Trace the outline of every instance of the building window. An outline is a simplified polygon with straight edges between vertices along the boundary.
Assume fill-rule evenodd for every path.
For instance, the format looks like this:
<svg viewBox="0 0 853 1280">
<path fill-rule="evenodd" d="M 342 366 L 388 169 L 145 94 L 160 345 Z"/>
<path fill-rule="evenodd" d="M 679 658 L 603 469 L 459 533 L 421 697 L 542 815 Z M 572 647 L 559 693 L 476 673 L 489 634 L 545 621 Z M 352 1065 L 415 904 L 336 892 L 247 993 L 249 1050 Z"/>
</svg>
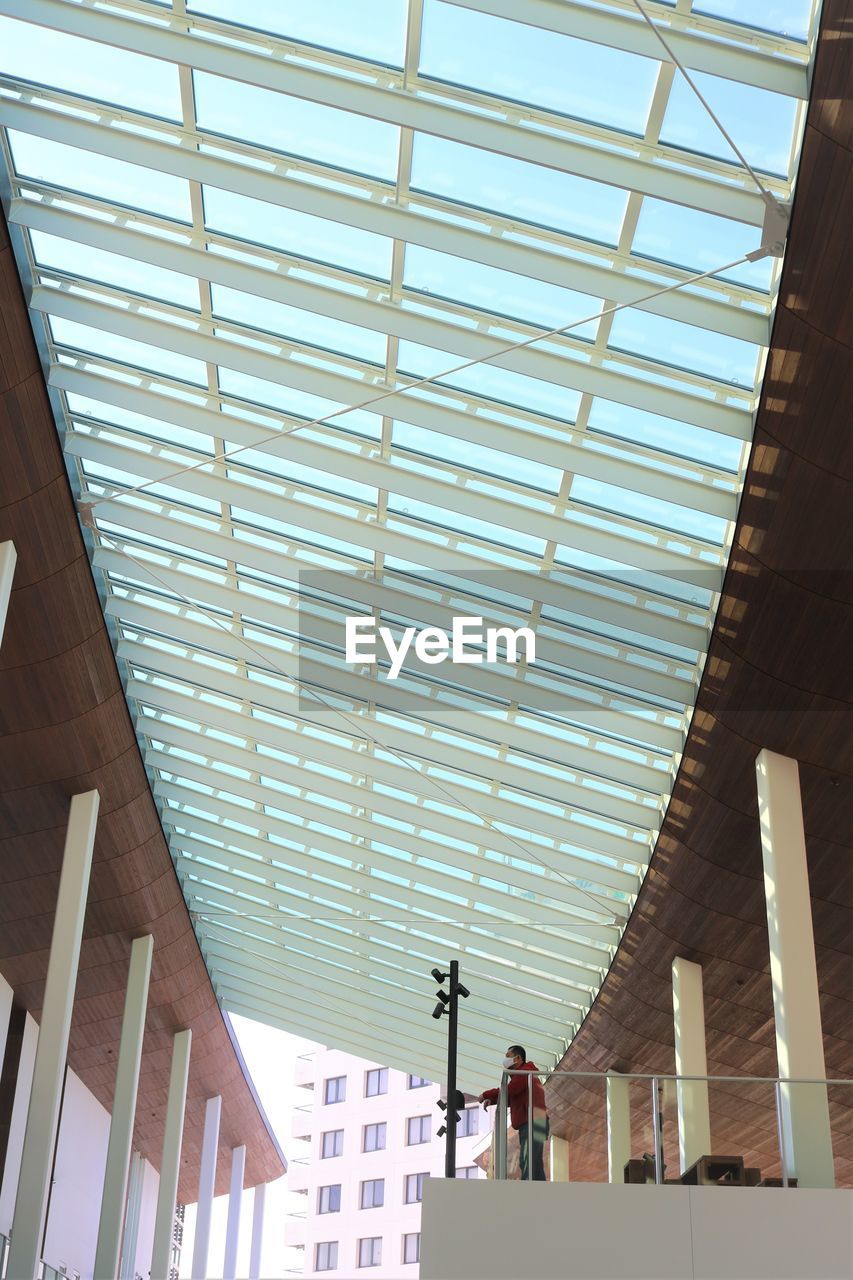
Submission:
<svg viewBox="0 0 853 1280">
<path fill-rule="evenodd" d="M 318 1214 L 332 1213 L 340 1211 L 341 1203 L 341 1184 L 335 1184 L 318 1187 Z"/>
<path fill-rule="evenodd" d="M 381 1265 L 381 1249 L 382 1241 L 381 1237 L 359 1239 L 358 1246 L 358 1267 L 365 1267 L 377 1266 Z"/>
<path fill-rule="evenodd" d="M 456 1171 L 456 1179 L 478 1179 L 481 1175 L 481 1170 L 475 1165 L 455 1169 Z"/>
<path fill-rule="evenodd" d="M 457 1123 L 457 1136 L 462 1137 L 476 1135 L 479 1131 L 479 1109 L 476 1105 L 464 1109 Z"/>
<path fill-rule="evenodd" d="M 409 1118 L 407 1122 L 407 1145 L 415 1145 L 425 1143 L 430 1140 L 430 1115 L 423 1115 Z"/>
<path fill-rule="evenodd" d="M 405 1203 L 418 1203 L 422 1201 L 423 1195 L 423 1183 L 430 1176 L 428 1172 L 408 1174 L 405 1180 Z"/>
<path fill-rule="evenodd" d="M 427 1087 L 431 1082 L 420 1076 L 409 1074 L 407 1088 L 412 1089 Z"/>
<path fill-rule="evenodd" d="M 346 1095 L 346 1076 L 340 1076 L 326 1079 L 324 1087 L 324 1103 L 328 1104 L 344 1102 Z"/>
<path fill-rule="evenodd" d="M 403 1263 L 417 1263 L 420 1259 L 420 1233 L 412 1233 L 403 1235 Z"/>
<path fill-rule="evenodd" d="M 321 1140 L 321 1158 L 326 1159 L 341 1156 L 343 1153 L 343 1145 L 344 1131 L 341 1129 L 322 1133 Z"/>
<path fill-rule="evenodd" d="M 379 1068 L 366 1071 L 365 1088 L 365 1097 L 377 1096 L 388 1092 L 388 1068 Z"/>
<path fill-rule="evenodd" d="M 364 1180 L 361 1185 L 360 1208 L 365 1209 L 384 1206 L 384 1179 Z"/>
<path fill-rule="evenodd" d="M 315 1257 L 314 1270 L 319 1271 L 327 1271 L 336 1269 L 338 1264 L 338 1241 L 318 1242 L 315 1247 Z"/>
<path fill-rule="evenodd" d="M 365 1152 L 384 1150 L 386 1146 L 386 1122 L 365 1125 L 363 1129 L 363 1143 L 362 1150 Z"/>
</svg>

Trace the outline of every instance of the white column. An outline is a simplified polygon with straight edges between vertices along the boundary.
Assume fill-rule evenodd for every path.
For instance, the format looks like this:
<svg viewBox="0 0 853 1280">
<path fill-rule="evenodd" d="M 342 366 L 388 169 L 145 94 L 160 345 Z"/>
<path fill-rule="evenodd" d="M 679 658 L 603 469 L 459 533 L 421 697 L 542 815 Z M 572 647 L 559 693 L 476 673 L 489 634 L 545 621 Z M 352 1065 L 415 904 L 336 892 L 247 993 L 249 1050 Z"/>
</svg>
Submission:
<svg viewBox="0 0 853 1280">
<path fill-rule="evenodd" d="M 94 1280 L 114 1280 L 118 1269 L 136 1105 L 154 940 L 151 934 L 134 940 L 132 944 L 119 1051 L 94 1269 Z"/>
<path fill-rule="evenodd" d="M 252 1232 L 250 1253 L 249 1276 L 248 1280 L 260 1280 L 263 1249 L 264 1219 L 267 1184 L 259 1184 L 254 1191 Z"/>
<path fill-rule="evenodd" d="M 2 643 L 4 630 L 17 556 L 14 544 L 10 541 L 0 543 L 0 643 Z"/>
<path fill-rule="evenodd" d="M 207 1099 L 206 1105 L 199 1180 L 199 1187 L 191 1273 L 193 1280 L 206 1280 L 214 1192 L 221 1112 L 221 1096 Z"/>
<path fill-rule="evenodd" d="M 550 1154 L 550 1182 L 568 1182 L 570 1177 L 569 1164 L 569 1144 L 566 1139 L 552 1135 L 549 1140 Z"/>
<path fill-rule="evenodd" d="M 7 1040 L 13 1001 L 13 990 L 0 976 L 0 1071 L 2 1071 L 2 1066 Z M 0 1180 L 2 1180 L 2 1169 L 0 1169 Z"/>
<path fill-rule="evenodd" d="M 95 790 L 75 795 L 71 800 L 37 1047 L 18 1184 L 7 1275 L 26 1280 L 36 1275 L 39 1264 L 69 1036 L 100 794 Z"/>
<path fill-rule="evenodd" d="M 707 1076 L 707 1066 L 702 966 L 678 956 L 672 962 L 672 981 L 676 1071 L 677 1076 Z M 682 1174 L 701 1157 L 712 1154 L 711 1144 L 708 1087 L 706 1082 L 687 1082 L 677 1081 L 677 1102 L 680 1170 Z"/>
<path fill-rule="evenodd" d="M 187 1029 L 174 1034 L 169 1086 L 152 1251 L 151 1280 L 165 1280 L 168 1276 L 177 1192 L 192 1035 L 191 1029 Z"/>
<path fill-rule="evenodd" d="M 227 1220 L 223 1280 L 237 1280 L 237 1260 L 239 1241 L 241 1212 L 246 1155 L 245 1144 L 232 1149 L 231 1174 Z"/>
<path fill-rule="evenodd" d="M 624 1183 L 624 1168 L 631 1156 L 631 1136 L 630 1113 L 629 1080 L 608 1074 L 606 1082 L 607 1102 L 608 1182 L 613 1183 Z"/>
<path fill-rule="evenodd" d="M 119 1280 L 133 1280 L 136 1273 L 135 1266 L 144 1182 L 144 1160 L 140 1152 L 133 1152 L 129 1172 L 126 1213 L 122 1244 L 120 1268 L 118 1272 Z"/>
<path fill-rule="evenodd" d="M 826 1077 L 803 818 L 797 761 L 763 749 L 757 757 L 756 765 L 778 1067 L 780 1077 L 819 1079 Z M 831 1187 L 835 1185 L 827 1091 L 825 1085 L 786 1085 L 781 1088 L 783 1132 L 788 1176 L 796 1176 L 803 1187 Z"/>
</svg>

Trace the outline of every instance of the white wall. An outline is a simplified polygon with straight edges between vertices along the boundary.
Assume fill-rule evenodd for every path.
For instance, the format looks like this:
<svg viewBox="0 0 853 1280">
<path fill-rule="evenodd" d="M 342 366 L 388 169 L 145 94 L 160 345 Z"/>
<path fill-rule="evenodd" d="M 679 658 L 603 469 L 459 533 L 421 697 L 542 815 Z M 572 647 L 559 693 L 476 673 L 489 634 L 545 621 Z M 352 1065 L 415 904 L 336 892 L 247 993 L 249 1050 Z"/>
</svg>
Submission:
<svg viewBox="0 0 853 1280">
<path fill-rule="evenodd" d="M 44 1261 L 58 1270 L 64 1265 L 69 1273 L 78 1272 L 83 1280 L 91 1280 L 93 1270 L 110 1122 L 110 1115 L 70 1069 L 67 1073 L 43 1252 Z"/>
<path fill-rule="evenodd" d="M 453 1183 L 437 1180 L 427 1183 L 423 1206 L 420 1280 L 561 1280 L 568 1275 L 586 1280 L 808 1280 L 838 1280 L 853 1275 L 853 1190 L 634 1186 L 578 1183 L 464 1182 Z"/>
</svg>

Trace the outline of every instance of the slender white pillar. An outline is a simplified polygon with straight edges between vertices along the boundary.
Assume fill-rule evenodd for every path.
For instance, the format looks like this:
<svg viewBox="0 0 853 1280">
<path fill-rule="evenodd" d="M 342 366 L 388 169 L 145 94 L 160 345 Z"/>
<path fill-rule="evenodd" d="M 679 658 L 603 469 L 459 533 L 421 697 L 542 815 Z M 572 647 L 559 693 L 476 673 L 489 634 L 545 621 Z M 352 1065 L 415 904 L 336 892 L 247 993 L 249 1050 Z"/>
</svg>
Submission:
<svg viewBox="0 0 853 1280">
<path fill-rule="evenodd" d="M 250 1254 L 249 1275 L 248 1280 L 260 1280 L 263 1249 L 264 1219 L 267 1184 L 260 1184 L 254 1189 L 252 1232 Z"/>
<path fill-rule="evenodd" d="M 11 541 L 0 543 L 0 644 L 2 641 L 17 557 L 15 546 Z"/>
<path fill-rule="evenodd" d="M 552 1135 L 549 1139 L 550 1155 L 550 1182 L 569 1182 L 569 1144 L 566 1139 Z"/>
<path fill-rule="evenodd" d="M 174 1034 L 169 1086 L 152 1251 L 151 1280 L 165 1280 L 169 1273 L 169 1268 L 177 1192 L 192 1035 L 191 1029 L 187 1029 Z"/>
<path fill-rule="evenodd" d="M 132 944 L 119 1051 L 94 1269 L 94 1280 L 115 1280 L 118 1268 L 136 1105 L 154 940 L 151 935 L 135 938 Z"/>
<path fill-rule="evenodd" d="M 193 1280 L 206 1280 L 214 1193 L 221 1112 L 221 1096 L 207 1099 L 200 1166 L 199 1185 L 191 1274 Z"/>
<path fill-rule="evenodd" d="M 680 1076 L 707 1076 L 707 1065 L 702 966 L 678 956 L 672 962 L 672 981 L 676 1074 Z M 677 1081 L 677 1103 L 680 1170 L 682 1174 L 701 1157 L 712 1154 L 708 1087 L 705 1081 Z"/>
<path fill-rule="evenodd" d="M 13 989 L 0 977 L 0 1071 L 2 1071 L 2 1065 L 6 1046 L 13 1001 Z M 0 1179 L 2 1179 L 2 1170 L 0 1170 Z"/>
<path fill-rule="evenodd" d="M 223 1273 L 223 1280 L 237 1280 L 237 1261 L 246 1155 L 245 1144 L 232 1149 L 232 1158 Z"/>
<path fill-rule="evenodd" d="M 122 1244 L 120 1268 L 118 1272 L 119 1280 L 133 1280 L 136 1273 L 136 1258 L 144 1181 L 144 1160 L 140 1152 L 133 1152 L 129 1172 L 126 1213 Z"/>
<path fill-rule="evenodd" d="M 71 801 L 43 1003 L 12 1228 L 8 1275 L 25 1279 L 36 1276 L 39 1265 L 64 1074 L 99 803 L 99 793 L 95 790 L 73 796 Z"/>
<path fill-rule="evenodd" d="M 629 1081 L 616 1075 L 608 1074 L 606 1083 L 607 1099 L 608 1182 L 613 1183 L 624 1183 L 624 1168 L 631 1156 L 631 1135 L 630 1112 Z"/>
<path fill-rule="evenodd" d="M 756 765 L 778 1067 L 780 1077 L 818 1079 L 826 1077 L 803 817 L 797 761 L 763 749 L 757 757 Z M 831 1187 L 835 1185 L 830 1122 L 826 1085 L 785 1085 L 781 1087 L 782 1123 L 788 1176 L 796 1176 L 802 1187 Z"/>
</svg>

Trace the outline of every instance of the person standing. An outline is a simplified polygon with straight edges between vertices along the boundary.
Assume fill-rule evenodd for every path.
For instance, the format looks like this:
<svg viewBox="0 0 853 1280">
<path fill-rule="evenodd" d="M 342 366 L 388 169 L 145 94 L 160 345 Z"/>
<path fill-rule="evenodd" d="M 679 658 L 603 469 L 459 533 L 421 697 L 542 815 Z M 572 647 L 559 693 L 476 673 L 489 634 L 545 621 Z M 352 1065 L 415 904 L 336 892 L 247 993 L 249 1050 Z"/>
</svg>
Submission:
<svg viewBox="0 0 853 1280">
<path fill-rule="evenodd" d="M 534 1063 L 526 1060 L 526 1051 L 521 1045 L 510 1045 L 502 1064 L 505 1069 L 514 1073 L 510 1075 L 507 1090 L 512 1127 L 519 1133 L 521 1179 L 526 1180 L 531 1176 L 529 1162 L 532 1147 L 532 1180 L 546 1181 L 543 1156 L 544 1144 L 549 1134 L 549 1124 L 543 1087 Z M 483 1090 L 478 1099 L 486 1110 L 499 1101 L 500 1088 Z M 522 1073 L 533 1073 L 532 1084 L 528 1076 Z M 532 1116 L 528 1114 L 532 1105 Z"/>
</svg>

